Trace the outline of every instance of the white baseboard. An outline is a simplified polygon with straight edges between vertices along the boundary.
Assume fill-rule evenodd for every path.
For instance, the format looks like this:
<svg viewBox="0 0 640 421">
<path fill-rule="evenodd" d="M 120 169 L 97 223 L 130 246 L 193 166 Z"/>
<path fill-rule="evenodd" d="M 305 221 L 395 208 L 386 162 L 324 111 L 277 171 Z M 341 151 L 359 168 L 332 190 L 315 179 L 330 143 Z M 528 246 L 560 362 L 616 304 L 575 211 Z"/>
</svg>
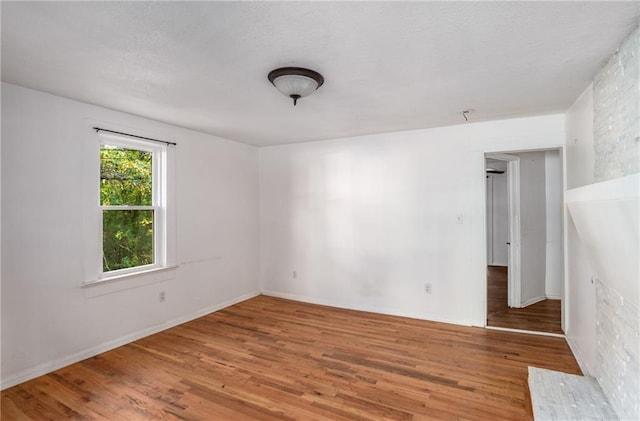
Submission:
<svg viewBox="0 0 640 421">
<path fill-rule="evenodd" d="M 526 301 L 521 304 L 520 308 L 523 308 L 534 304 L 541 301 L 545 300 L 548 297 L 544 296 L 538 296 L 540 297 L 535 297 Z"/>
<path fill-rule="evenodd" d="M 179 325 L 246 300 L 260 295 L 260 291 L 255 291 L 212 306 L 201 309 L 195 312 L 122 337 L 81 351 L 65 357 L 37 365 L 37 366 L 24 370 L 14 375 L 2 379 L 0 386 L 1 391 L 8 388 L 64 367 L 132 342 L 145 337 Z"/>
<path fill-rule="evenodd" d="M 555 300 L 560 300 L 563 298 L 559 295 L 551 295 L 547 294 L 546 297 L 546 299 Z"/>
<path fill-rule="evenodd" d="M 361 311 L 409 318 L 465 326 L 473 326 L 474 324 L 467 320 L 443 318 L 436 315 L 410 312 L 393 309 L 359 305 L 349 305 L 319 298 L 303 296 L 292 294 L 266 290 L 263 290 L 262 295 L 319 305 L 344 309 Z"/>
<path fill-rule="evenodd" d="M 568 345 L 574 356 L 580 368 L 584 375 L 594 376 L 594 375 L 588 366 L 580 349 L 578 345 L 570 336 L 566 335 L 565 337 Z"/>
</svg>

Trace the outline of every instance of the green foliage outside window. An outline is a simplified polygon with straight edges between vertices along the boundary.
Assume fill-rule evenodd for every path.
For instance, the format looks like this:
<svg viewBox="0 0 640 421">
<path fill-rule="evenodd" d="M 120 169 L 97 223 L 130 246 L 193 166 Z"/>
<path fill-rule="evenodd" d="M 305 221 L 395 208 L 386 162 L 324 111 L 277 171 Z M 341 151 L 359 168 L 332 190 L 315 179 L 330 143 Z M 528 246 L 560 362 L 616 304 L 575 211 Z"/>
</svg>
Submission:
<svg viewBox="0 0 640 421">
<path fill-rule="evenodd" d="M 153 156 L 152 152 L 103 145 L 101 149 L 100 188 L 100 201 L 102 206 L 123 206 L 123 209 L 103 209 L 103 272 L 151 264 L 154 264 L 154 230 L 153 226 L 154 216 L 154 209 L 128 209 L 124 206 L 152 206 L 152 168 Z"/>
</svg>

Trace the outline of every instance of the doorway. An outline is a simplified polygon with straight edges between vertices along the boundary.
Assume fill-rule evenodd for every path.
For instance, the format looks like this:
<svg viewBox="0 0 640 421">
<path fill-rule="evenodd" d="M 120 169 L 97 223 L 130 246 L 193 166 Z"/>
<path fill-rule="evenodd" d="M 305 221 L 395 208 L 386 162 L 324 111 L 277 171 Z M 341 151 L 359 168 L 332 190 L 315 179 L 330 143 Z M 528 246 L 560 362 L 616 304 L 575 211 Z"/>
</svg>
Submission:
<svg viewBox="0 0 640 421">
<path fill-rule="evenodd" d="M 485 154 L 486 195 L 487 293 L 487 326 L 492 327 L 558 334 L 562 334 L 562 307 L 564 276 L 562 197 L 562 181 L 561 150 L 548 150 Z"/>
</svg>

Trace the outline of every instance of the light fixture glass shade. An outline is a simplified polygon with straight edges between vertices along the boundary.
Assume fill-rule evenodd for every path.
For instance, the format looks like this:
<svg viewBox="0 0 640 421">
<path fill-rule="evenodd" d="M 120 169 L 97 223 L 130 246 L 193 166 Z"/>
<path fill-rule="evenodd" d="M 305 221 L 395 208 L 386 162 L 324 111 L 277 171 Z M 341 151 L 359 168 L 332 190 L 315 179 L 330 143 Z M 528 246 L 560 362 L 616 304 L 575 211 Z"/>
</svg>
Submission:
<svg viewBox="0 0 640 421">
<path fill-rule="evenodd" d="M 296 105 L 298 99 L 309 95 L 323 85 L 324 79 L 322 75 L 312 70 L 298 67 L 285 67 L 276 69 L 270 72 L 268 76 L 269 81 L 283 94 L 293 99 L 293 104 Z"/>
<path fill-rule="evenodd" d="M 285 95 L 289 97 L 292 95 L 297 95 L 300 97 L 306 97 L 318 88 L 318 83 L 311 78 L 300 75 L 284 75 L 274 79 L 273 83 L 276 88 Z"/>
</svg>

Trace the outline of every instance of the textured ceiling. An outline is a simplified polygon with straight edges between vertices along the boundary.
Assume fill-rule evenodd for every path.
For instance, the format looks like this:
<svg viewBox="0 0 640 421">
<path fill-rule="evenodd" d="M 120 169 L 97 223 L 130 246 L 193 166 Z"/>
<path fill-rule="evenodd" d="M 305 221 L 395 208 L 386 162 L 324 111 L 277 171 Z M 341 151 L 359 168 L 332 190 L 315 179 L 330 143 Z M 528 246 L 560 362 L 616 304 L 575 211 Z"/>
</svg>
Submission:
<svg viewBox="0 0 640 421">
<path fill-rule="evenodd" d="M 567 109 L 639 20 L 640 3 L 553 2 L 135 2 L 4 2 L 2 6 L 2 80 L 7 82 L 159 120 L 251 144 L 268 145 L 457 124 L 462 122 L 459 110 L 472 108 L 471 121 L 561 112 Z M 326 84 L 295 107 L 267 81 L 267 72 L 279 66 L 307 66 L 324 74 Z"/>
</svg>

